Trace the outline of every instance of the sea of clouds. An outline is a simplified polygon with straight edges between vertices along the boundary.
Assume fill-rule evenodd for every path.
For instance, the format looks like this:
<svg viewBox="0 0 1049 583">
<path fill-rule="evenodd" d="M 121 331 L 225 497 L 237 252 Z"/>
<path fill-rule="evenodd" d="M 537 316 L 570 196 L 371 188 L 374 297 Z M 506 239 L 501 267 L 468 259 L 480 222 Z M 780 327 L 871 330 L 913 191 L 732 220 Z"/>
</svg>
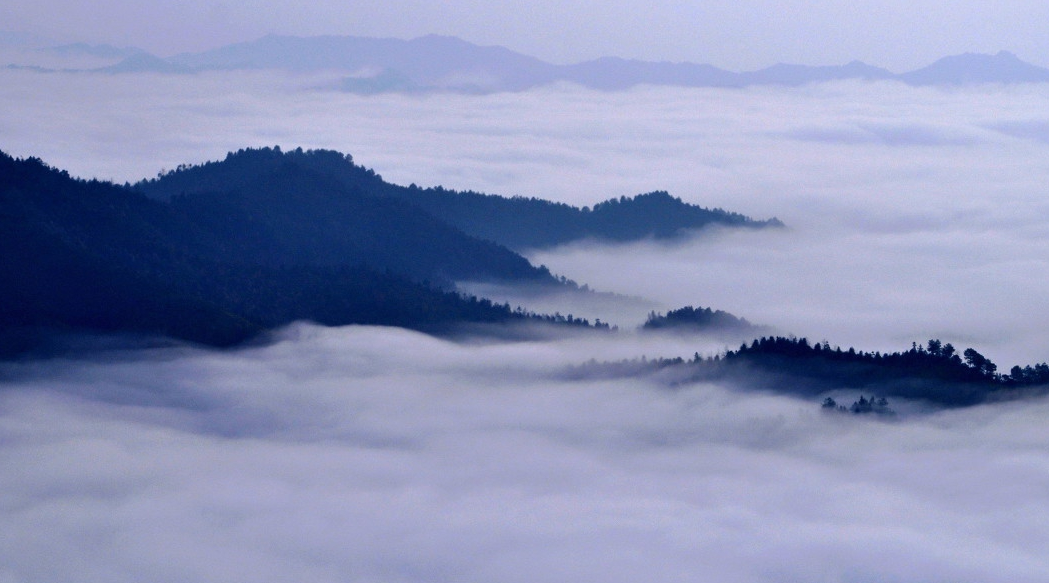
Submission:
<svg viewBox="0 0 1049 583">
<path fill-rule="evenodd" d="M 1049 573 L 1044 551 L 1049 543 L 1049 458 L 1044 427 L 1049 401 L 1041 400 L 908 416 L 889 422 L 822 413 L 814 402 L 705 384 L 673 388 L 647 380 L 567 381 L 562 369 L 596 354 L 615 353 L 618 339 L 600 336 L 566 341 L 458 344 L 399 329 L 356 327 L 327 329 L 297 324 L 274 345 L 228 352 L 167 348 L 6 367 L 0 407 L 0 580 L 5 581 L 436 581 L 827 581 L 1044 581 Z"/>
<path fill-rule="evenodd" d="M 115 76 L 0 70 L 0 149 L 17 156 L 37 156 L 78 176 L 133 182 L 181 164 L 208 161 L 247 146 L 322 147 L 344 151 L 393 182 L 546 198 L 580 205 L 661 189 L 692 203 L 785 221 L 784 231 L 708 231 L 683 242 L 610 245 L 589 241 L 527 255 L 582 284 L 624 296 L 563 310 L 620 324 L 621 333 L 529 342 L 450 342 L 395 329 L 291 327 L 271 346 L 224 352 L 169 347 L 2 367 L 0 376 L 0 581 L 640 581 L 1043 581 L 1049 578 L 1049 461 L 1045 399 L 904 416 L 890 422 L 821 415 L 816 403 L 708 384 L 673 388 L 647 380 L 567 381 L 562 368 L 587 360 L 712 354 L 725 347 L 716 339 L 647 337 L 632 332 L 648 310 L 707 305 L 795 335 L 868 350 L 899 350 L 932 337 L 979 350 L 1003 367 L 1049 360 L 1044 290 L 1049 289 L 1049 165 L 1049 86 L 918 89 L 885 82 L 739 90 L 646 88 L 608 94 L 563 86 L 519 94 L 362 96 L 331 91 L 332 79 L 254 73 Z M 519 298 L 549 310 L 558 300 Z"/>
</svg>

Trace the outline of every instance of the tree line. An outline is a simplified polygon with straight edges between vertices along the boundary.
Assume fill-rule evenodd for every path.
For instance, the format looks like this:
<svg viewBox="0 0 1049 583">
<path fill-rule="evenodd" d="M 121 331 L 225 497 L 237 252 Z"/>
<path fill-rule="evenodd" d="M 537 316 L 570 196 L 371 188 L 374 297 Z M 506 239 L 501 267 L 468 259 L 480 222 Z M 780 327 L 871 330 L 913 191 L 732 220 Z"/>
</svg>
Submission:
<svg viewBox="0 0 1049 583">
<path fill-rule="evenodd" d="M 805 338 L 765 336 L 723 353 L 705 357 L 696 352 L 690 360 L 679 357 L 649 359 L 645 357 L 611 362 L 592 361 L 567 369 L 566 374 L 572 378 L 601 378 L 658 374 L 672 384 L 719 381 L 813 398 L 831 390 L 854 389 L 869 391 L 879 396 L 922 400 L 942 406 L 964 406 L 1044 392 L 1049 385 L 1049 363 L 1013 367 L 1008 374 L 1000 373 L 996 364 L 971 347 L 959 352 L 952 344 L 933 339 L 922 345 L 915 343 L 908 350 L 884 353 L 832 347 L 827 341 L 811 343 Z"/>
</svg>

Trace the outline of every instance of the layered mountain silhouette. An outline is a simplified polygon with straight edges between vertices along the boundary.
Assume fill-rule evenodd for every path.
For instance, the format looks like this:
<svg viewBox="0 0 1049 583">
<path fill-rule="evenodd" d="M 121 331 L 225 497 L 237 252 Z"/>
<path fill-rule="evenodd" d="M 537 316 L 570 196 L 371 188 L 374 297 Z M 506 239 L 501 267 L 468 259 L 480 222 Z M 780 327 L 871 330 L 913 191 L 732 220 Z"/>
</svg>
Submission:
<svg viewBox="0 0 1049 583">
<path fill-rule="evenodd" d="M 461 322 L 501 322 L 527 318 L 526 314 L 420 282 L 425 269 L 452 271 L 469 266 L 468 274 L 555 284 L 549 273 L 532 267 L 525 259 L 497 245 L 474 239 L 424 216 L 402 227 L 420 232 L 384 236 L 361 232 L 362 247 L 341 239 L 323 224 L 306 234 L 301 213 L 280 222 L 274 216 L 295 210 L 297 198 L 311 195 L 289 192 L 275 209 L 274 192 L 259 193 L 256 203 L 212 201 L 159 202 L 129 188 L 102 182 L 77 180 L 34 159 L 16 160 L 2 154 L 0 164 L 0 290 L 0 353 L 13 354 L 40 347 L 52 332 L 112 332 L 160 335 L 217 346 L 237 344 L 273 327 L 303 319 L 334 325 L 354 323 L 394 325 L 433 331 Z M 392 249 L 416 238 L 426 238 L 427 245 L 449 254 L 442 263 L 430 265 L 426 256 L 419 262 L 385 263 Z M 389 221 L 379 221 L 373 229 L 391 229 L 393 222 L 418 213 L 380 204 L 378 208 L 389 213 Z M 336 257 L 329 248 L 339 246 L 348 251 L 345 257 Z"/>
<path fill-rule="evenodd" d="M 302 224 L 312 231 L 330 222 L 336 230 L 352 225 L 352 232 L 368 232 L 368 225 L 361 222 L 380 220 L 365 217 L 358 208 L 339 216 L 341 205 L 347 205 L 349 198 L 330 199 L 334 193 L 352 193 L 354 200 L 385 206 L 375 214 L 392 218 L 395 211 L 406 215 L 384 220 L 404 226 L 416 223 L 408 216 L 426 217 L 457 229 L 470 236 L 519 251 L 548 247 L 585 239 L 622 242 L 648 238 L 671 239 L 708 226 L 759 228 L 783 226 L 777 219 L 757 220 L 740 214 L 688 204 L 662 191 L 607 200 L 591 207 L 581 208 L 537 198 L 513 197 L 450 190 L 442 187 L 424 188 L 391 184 L 370 170 L 355 164 L 351 156 L 330 150 L 284 151 L 269 149 L 244 150 L 227 156 L 226 160 L 177 169 L 158 178 L 138 183 L 135 188 L 151 197 L 190 207 L 216 199 L 239 207 L 226 209 L 230 213 L 244 213 L 256 203 L 244 199 L 246 191 L 256 198 L 267 192 L 276 200 L 291 193 L 302 193 L 295 203 L 304 215 Z M 403 256 L 429 252 L 422 241 L 414 241 L 403 248 Z M 474 277 L 465 267 L 447 274 L 448 278 L 462 280 Z M 282 214 L 275 219 L 284 222 L 297 214 Z M 391 266 L 402 260 L 392 256 L 387 260 Z M 448 237 L 425 235 L 437 242 Z M 420 227 L 414 227 L 409 232 L 424 233 Z M 274 199 L 267 208 L 278 208 Z M 276 168 L 282 173 L 278 176 L 271 174 Z M 442 274 L 421 274 L 435 278 Z"/>
<path fill-rule="evenodd" d="M 556 65 L 497 46 L 479 46 L 454 37 L 431 35 L 409 40 L 344 36 L 301 37 L 270 35 L 253 41 L 234 44 L 203 52 L 181 54 L 165 59 L 133 49 L 118 49 L 106 46 L 68 45 L 48 50 L 116 57 L 124 59 L 96 71 L 114 73 L 151 71 L 165 74 L 188 73 L 197 71 L 278 70 L 301 72 L 328 71 L 345 75 L 338 88 L 361 93 L 432 91 L 492 92 L 497 91 L 518 91 L 556 83 L 571 83 L 602 90 L 620 90 L 639 85 L 656 85 L 690 87 L 742 87 L 760 85 L 797 86 L 812 83 L 846 80 L 894 80 L 913 85 L 947 85 L 1032 83 L 1049 81 L 1049 70 L 1022 61 L 1014 54 L 1003 51 L 995 55 L 969 53 L 946 57 L 926 67 L 900 74 L 857 61 L 839 66 L 815 66 L 780 64 L 757 71 L 733 72 L 709 64 L 653 62 L 607 57 L 570 65 Z"/>
<path fill-rule="evenodd" d="M 55 332 L 105 332 L 160 335 L 217 346 L 235 345 L 274 327 L 303 319 L 329 325 L 381 323 L 440 333 L 468 323 L 546 322 L 590 326 L 585 320 L 540 316 L 455 292 L 454 282 L 464 280 L 559 288 L 572 285 L 497 242 L 474 235 L 449 220 L 430 213 L 414 196 L 429 192 L 434 201 L 460 197 L 565 213 L 583 221 L 588 213 L 556 203 L 395 186 L 338 152 L 261 148 L 230 153 L 224 161 L 184 167 L 133 186 L 77 179 L 34 158 L 16 159 L 0 152 L 0 297 L 0 356 L 38 349 Z M 672 207 L 696 208 L 670 198 Z M 724 217 L 759 223 L 722 211 Z M 510 218 L 493 216 L 494 223 Z"/>
<path fill-rule="evenodd" d="M 134 191 L 165 201 L 166 206 L 182 215 L 196 217 L 199 225 L 223 237 L 212 253 L 222 261 L 273 266 L 306 264 L 326 266 L 350 264 L 364 264 L 419 280 L 449 285 L 458 280 L 540 281 L 550 275 L 531 266 L 524 258 L 496 242 L 479 239 L 399 198 L 384 195 L 395 188 L 373 172 L 357 165 L 341 154 L 329 151 L 307 152 L 300 150 L 285 153 L 274 147 L 233 152 L 223 161 L 181 168 L 135 186 Z"/>
</svg>

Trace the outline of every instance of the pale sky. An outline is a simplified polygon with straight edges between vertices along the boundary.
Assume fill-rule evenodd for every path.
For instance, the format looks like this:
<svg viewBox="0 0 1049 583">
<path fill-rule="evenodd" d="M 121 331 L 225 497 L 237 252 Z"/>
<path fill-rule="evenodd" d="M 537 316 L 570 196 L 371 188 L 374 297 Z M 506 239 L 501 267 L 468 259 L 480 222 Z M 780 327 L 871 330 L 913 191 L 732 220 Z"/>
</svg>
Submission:
<svg viewBox="0 0 1049 583">
<path fill-rule="evenodd" d="M 992 53 L 1005 49 L 1034 64 L 1048 66 L 1049 35 L 1044 35 L 1044 23 L 1049 21 L 1049 3 L 1032 0 L 968 0 L 960 3 L 925 0 L 711 0 L 703 2 L 672 0 L 588 0 L 566 3 L 561 0 L 536 0 L 494 3 L 480 0 L 457 0 L 439 3 L 419 0 L 321 0 L 317 2 L 186 0 L 175 3 L 152 0 L 52 0 L 45 2 L 15 0 L 0 7 L 0 30 L 38 34 L 63 42 L 81 41 L 137 46 L 163 56 L 250 40 L 269 33 L 308 36 L 326 34 L 412 38 L 432 33 L 451 35 L 479 44 L 497 44 L 556 63 L 572 63 L 602 56 L 707 63 L 734 70 L 752 70 L 780 62 L 814 65 L 841 64 L 856 59 L 898 72 L 919 68 L 943 56 L 969 52 Z"/>
</svg>

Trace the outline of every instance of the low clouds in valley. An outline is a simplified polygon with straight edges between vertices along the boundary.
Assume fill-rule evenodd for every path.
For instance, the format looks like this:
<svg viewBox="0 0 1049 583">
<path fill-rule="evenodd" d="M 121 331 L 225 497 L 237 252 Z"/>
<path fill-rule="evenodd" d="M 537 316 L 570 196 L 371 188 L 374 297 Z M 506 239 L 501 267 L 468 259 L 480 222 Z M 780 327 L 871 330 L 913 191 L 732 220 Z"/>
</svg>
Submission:
<svg viewBox="0 0 1049 583">
<path fill-rule="evenodd" d="M 1045 400 L 989 406 L 883 422 L 821 414 L 813 403 L 707 385 L 670 388 L 645 381 L 563 381 L 557 375 L 562 366 L 607 350 L 606 340 L 458 345 L 401 330 L 357 327 L 330 330 L 298 325 L 274 346 L 226 353 L 173 349 L 122 355 L 102 362 L 76 361 L 9 367 L 0 403 L 2 510 L 0 576 L 9 581 L 287 581 L 523 581 L 546 580 L 784 581 L 1042 581 L 1049 573 L 1043 550 L 1049 542 L 1046 509 Z"/>
<path fill-rule="evenodd" d="M 704 232 L 680 242 L 610 245 L 592 241 L 527 253 L 532 262 L 628 301 L 603 296 L 593 315 L 620 325 L 620 332 L 521 342 L 446 341 L 398 329 L 294 325 L 274 345 L 221 352 L 172 347 L 103 354 L 91 359 L 5 364 L 0 378 L 0 581 L 697 581 L 1044 581 L 1049 579 L 1045 398 L 934 413 L 908 402 L 891 422 L 822 414 L 816 402 L 708 384 L 669 387 L 654 380 L 566 380 L 563 368 L 593 359 L 709 355 L 725 348 L 718 339 L 637 335 L 646 311 L 693 305 L 723 309 L 779 331 L 866 350 L 900 350 L 933 337 L 978 349 L 1004 369 L 1048 360 L 1044 290 L 1049 289 L 1049 205 L 1045 196 L 1049 85 L 931 89 L 892 83 L 838 83 L 797 88 L 695 89 L 640 88 L 615 94 L 562 86 L 517 94 L 360 96 L 331 91 L 332 78 L 254 73 L 113 76 L 0 70 L 0 149 L 16 156 L 36 156 L 75 175 L 133 182 L 184 163 L 200 163 L 248 146 L 333 148 L 393 182 L 539 197 L 580 205 L 659 189 L 692 203 L 785 222 L 786 230 Z"/>
</svg>

